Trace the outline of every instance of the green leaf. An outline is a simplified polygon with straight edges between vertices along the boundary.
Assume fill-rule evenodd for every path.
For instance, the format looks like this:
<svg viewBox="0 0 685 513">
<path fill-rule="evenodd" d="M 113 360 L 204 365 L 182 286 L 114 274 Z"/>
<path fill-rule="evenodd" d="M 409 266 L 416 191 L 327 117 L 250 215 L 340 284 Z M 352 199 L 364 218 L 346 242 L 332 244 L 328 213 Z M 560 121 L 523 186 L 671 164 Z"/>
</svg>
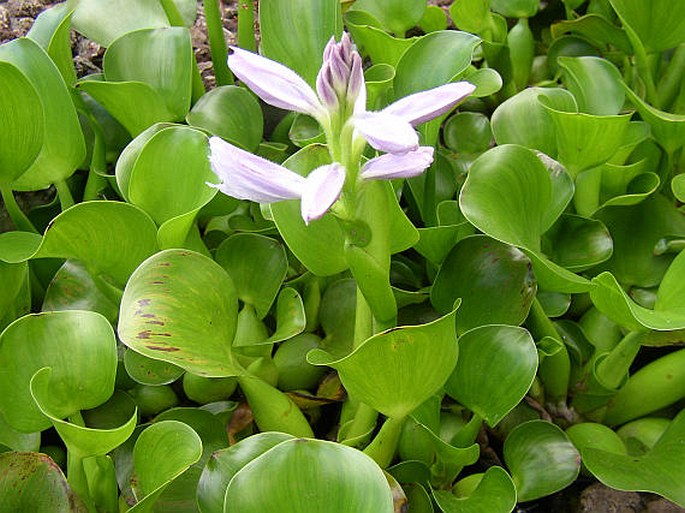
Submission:
<svg viewBox="0 0 685 513">
<path fill-rule="evenodd" d="M 624 25 L 628 25 L 636 34 L 649 52 L 663 51 L 676 46 L 685 40 L 685 6 L 681 3 L 674 3 L 667 0 L 654 0 L 647 5 L 639 0 L 609 0 L 612 6 L 616 10 Z"/>
<path fill-rule="evenodd" d="M 124 417 L 125 422 L 114 428 L 104 429 L 90 428 L 62 420 L 63 411 L 60 412 L 60 405 L 55 402 L 54 391 L 60 387 L 52 378 L 53 370 L 49 367 L 44 367 L 36 372 L 30 380 L 30 390 L 32 398 L 40 410 L 51 422 L 65 444 L 69 453 L 80 458 L 85 458 L 105 455 L 126 441 L 133 432 L 137 423 L 137 411 L 130 403 L 128 417 Z"/>
<path fill-rule="evenodd" d="M 421 38 L 403 54 L 397 65 L 394 86 L 395 97 L 400 98 L 421 91 L 442 85 L 451 81 L 461 73 L 465 71 L 471 63 L 474 51 L 480 43 L 480 39 L 472 34 L 456 31 L 437 31 L 429 34 Z M 432 57 L 439 53 L 442 57 L 437 63 Z"/>
<path fill-rule="evenodd" d="M 369 13 L 359 10 L 350 10 L 345 15 L 345 25 L 362 52 L 369 55 L 374 65 L 385 64 L 395 67 L 405 51 L 417 41 L 417 37 L 407 39 L 394 37 L 383 30 L 379 27 L 380 23 Z"/>
<path fill-rule="evenodd" d="M 502 467 L 492 466 L 482 476 L 475 490 L 467 497 L 457 497 L 449 492 L 439 490 L 433 491 L 433 496 L 441 510 L 445 513 L 509 513 L 513 511 L 516 505 L 516 488 L 509 474 Z"/>
<path fill-rule="evenodd" d="M 43 145 L 44 124 L 35 122 L 43 117 L 43 108 L 40 98 L 28 78 L 15 66 L 7 62 L 0 62 L 0 115 L 3 121 L 0 133 L 0 185 L 7 186 L 26 171 L 38 155 Z"/>
<path fill-rule="evenodd" d="M 182 368 L 167 362 L 150 358 L 130 349 L 126 349 L 123 360 L 127 374 L 136 382 L 145 385 L 163 385 L 170 384 L 177 380 L 184 372 Z"/>
<path fill-rule="evenodd" d="M 671 188 L 674 195 L 680 202 L 685 202 L 685 174 L 674 176 L 671 182 Z"/>
<path fill-rule="evenodd" d="M 99 44 L 106 47 L 123 34 L 141 29 L 168 27 L 169 23 L 161 2 L 140 2 L 136 0 L 115 0 L 104 2 L 97 0 L 80 0 L 76 5 L 72 21 L 74 29 Z"/>
<path fill-rule="evenodd" d="M 309 363 L 331 366 L 338 371 L 342 382 L 351 395 L 389 417 L 401 418 L 407 415 L 441 388 L 451 373 L 457 360 L 458 349 L 454 324 L 455 310 L 435 321 L 424 325 L 400 327 L 383 332 L 368 339 L 351 354 L 341 359 L 336 359 L 322 350 L 312 350 L 308 356 Z"/>
<path fill-rule="evenodd" d="M 77 79 L 71 50 L 71 38 L 70 31 L 72 12 L 66 2 L 54 6 L 42 12 L 36 19 L 27 35 L 28 38 L 32 39 L 41 45 L 58 67 L 66 84 L 72 86 Z"/>
<path fill-rule="evenodd" d="M 460 195 L 460 206 L 465 218 L 483 232 L 497 240 L 520 247 L 531 259 L 538 282 L 544 289 L 561 292 L 578 292 L 588 290 L 591 286 L 587 280 L 550 261 L 541 251 L 540 238 L 559 216 L 570 199 L 568 192 L 573 190 L 565 171 L 556 164 L 543 160 L 530 150 L 516 145 L 504 145 L 493 148 L 474 161 Z"/>
<path fill-rule="evenodd" d="M 58 465 L 48 455 L 32 452 L 7 452 L 0 455 L 0 494 L 3 510 L 21 513 L 86 513 L 88 510 L 78 497 L 70 488 L 64 475 Z"/>
<path fill-rule="evenodd" d="M 282 433 L 269 432 L 267 433 L 259 433 L 244 439 L 230 447 L 216 451 L 207 462 L 199 480 L 197 491 L 197 500 L 201 513 L 224 513 L 224 497 L 229 483 L 236 473 L 253 460 L 277 445 L 287 440 L 292 440 L 292 436 Z"/>
<path fill-rule="evenodd" d="M 304 305 L 301 297 L 295 289 L 290 287 L 284 287 L 279 294 L 276 307 L 276 331 L 264 343 L 272 344 L 287 340 L 303 332 L 305 328 L 306 324 Z"/>
<path fill-rule="evenodd" d="M 128 511 L 132 513 L 140 513 L 152 511 L 152 507 L 167 486 L 185 472 L 188 468 L 199 460 L 202 454 L 202 443 L 200 438 L 192 428 L 181 422 L 174 420 L 166 420 L 152 425 L 144 430 L 137 439 L 133 452 L 133 461 L 137 478 L 137 484 L 142 496 L 138 503 Z M 170 451 L 171 446 L 174 450 Z"/>
<path fill-rule="evenodd" d="M 539 0 L 490 0 L 491 10 L 509 18 L 528 18 L 532 17 L 537 13 L 539 6 Z"/>
<path fill-rule="evenodd" d="M 685 491 L 681 485 L 685 478 L 685 470 L 681 463 L 685 456 L 682 440 L 685 435 L 685 412 L 681 411 L 650 451 L 641 456 L 631 456 L 616 454 L 598 449 L 589 448 L 583 451 L 583 461 L 592 474 L 605 484 L 613 488 L 626 491 L 641 491 L 659 494 L 674 502 L 680 506 L 685 508 Z"/>
<path fill-rule="evenodd" d="M 235 285 L 239 300 L 254 306 L 260 320 L 264 318 L 270 309 L 286 276 L 288 264 L 286 253 L 282 245 L 272 238 L 256 234 L 240 233 L 233 235 L 222 242 L 216 250 L 215 259 L 230 275 Z"/>
<path fill-rule="evenodd" d="M 613 251 L 613 243 L 607 228 L 598 220 L 586 218 L 572 214 L 563 214 L 551 229 L 544 235 L 545 241 L 549 248 L 547 252 L 551 259 L 570 270 L 577 271 L 588 269 L 609 259 Z"/>
<path fill-rule="evenodd" d="M 86 147 L 75 109 L 66 85 L 59 71 L 46 52 L 35 42 L 27 38 L 20 38 L 0 46 L 0 59 L 9 62 L 18 68 L 30 82 L 43 103 L 43 117 L 45 133 L 50 135 L 44 139 L 43 146 L 38 156 L 29 169 L 15 181 L 12 187 L 16 190 L 36 190 L 46 188 L 53 183 L 62 181 L 71 176 L 86 156 Z"/>
<path fill-rule="evenodd" d="M 524 253 L 516 248 L 499 242 L 483 235 L 475 235 L 461 240 L 446 257 L 436 277 L 431 290 L 431 301 L 437 310 L 444 313 L 451 310 L 457 298 L 462 298 L 462 303 L 457 315 L 457 331 L 460 334 L 480 325 L 497 323 L 519 325 L 527 316 L 536 292 L 536 283 L 531 271 L 531 263 Z"/>
<path fill-rule="evenodd" d="M 622 108 L 625 100 L 625 92 L 621 83 L 622 78 L 615 66 L 606 60 L 592 56 L 574 57 L 567 57 L 561 56 L 556 60 L 563 71 L 564 84 L 573 94 L 578 104 L 578 108 L 581 113 L 603 116 L 618 115 Z"/>
<path fill-rule="evenodd" d="M 350 447 L 325 441 L 311 439 L 286 440 L 256 458 L 239 470 L 230 482 L 226 492 L 224 513 L 393 513 L 393 501 L 390 488 L 382 471 L 368 456 Z"/>
<path fill-rule="evenodd" d="M 373 15 L 381 24 L 384 29 L 401 37 L 404 35 L 407 30 L 417 25 L 422 18 L 426 9 L 426 0 L 357 0 L 353 5 L 353 9 L 366 11 Z"/>
<path fill-rule="evenodd" d="M 32 399 L 29 384 L 35 373 L 45 367 L 51 367 L 50 392 L 51 411 L 57 418 L 63 418 L 82 410 L 96 407 L 107 400 L 113 393 L 117 365 L 116 340 L 109 322 L 99 314 L 93 312 L 75 311 L 67 311 L 27 315 L 15 321 L 0 334 L 0 407 L 7 421 L 16 429 L 27 432 L 39 431 L 51 426 L 50 420 L 41 412 Z"/>
<path fill-rule="evenodd" d="M 103 69 L 106 80 L 116 82 L 135 81 L 147 84 L 162 97 L 167 107 L 177 120 L 183 120 L 189 111 L 191 98 L 193 53 L 189 30 L 183 27 L 171 27 L 167 28 L 141 30 L 127 33 L 114 41 L 105 53 L 103 60 Z"/>
<path fill-rule="evenodd" d="M 123 343 L 134 350 L 152 358 L 172 363 L 198 375 L 210 377 L 224 377 L 237 375 L 241 370 L 233 360 L 231 346 L 236 327 L 238 303 L 234 285 L 224 270 L 212 260 L 195 252 L 171 249 L 155 254 L 140 265 L 130 278 L 122 297 L 118 328 L 118 334 Z"/>
<path fill-rule="evenodd" d="M 526 146 L 531 149 L 536 149 L 553 158 L 557 156 L 557 145 L 553 120 L 549 111 L 541 104 L 540 99 L 545 98 L 546 106 L 568 112 L 576 111 L 576 103 L 572 93 L 559 88 L 540 88 L 532 87 L 524 90 L 500 104 L 494 111 L 491 119 L 492 129 L 496 142 L 500 145 L 512 143 Z"/>
<path fill-rule="evenodd" d="M 203 95 L 193 106 L 186 118 L 188 124 L 208 131 L 214 135 L 218 136 L 249 151 L 255 151 L 262 139 L 263 131 L 263 115 L 259 104 L 253 95 L 243 88 L 235 86 L 220 86 Z"/>
<path fill-rule="evenodd" d="M 572 33 L 579 35 L 599 47 L 612 45 L 625 53 L 632 53 L 632 47 L 629 39 L 625 31 L 615 25 L 605 17 L 595 13 L 591 13 L 571 20 L 564 20 L 551 25 L 551 32 L 554 39 L 558 39 L 565 34 Z"/>
<path fill-rule="evenodd" d="M 282 63 L 295 71 L 313 86 L 322 62 L 323 49 L 333 35 L 338 39 L 342 31 L 342 14 L 339 0 L 322 0 L 312 3 L 307 0 L 293 0 L 289 2 L 282 2 L 278 0 L 261 0 L 259 8 L 259 19 L 262 37 L 262 51 L 264 56 Z M 299 37 L 291 37 L 294 29 L 298 32 Z"/>
<path fill-rule="evenodd" d="M 549 495 L 564 488 L 575 481 L 580 469 L 580 455 L 566 435 L 560 428 L 549 422 L 538 420 L 521 423 L 513 429 L 505 441 L 503 451 L 505 461 L 511 472 L 513 480 L 516 486 L 518 502 L 525 502 Z"/>
<path fill-rule="evenodd" d="M 460 354 L 456 366 L 445 386 L 446 392 L 461 404 L 478 414 L 492 427 L 499 423 L 525 396 L 533 382 L 538 364 L 537 349 L 531 336 L 525 329 L 513 326 L 491 324 L 479 327 L 465 333 L 459 338 Z"/>
<path fill-rule="evenodd" d="M 138 208 L 126 203 L 107 201 L 95 201 L 80 203 L 66 210 L 52 220 L 45 233 L 39 251 L 32 257 L 45 258 L 70 258 L 79 260 L 85 264 L 91 275 L 104 277 L 118 287 L 123 287 L 130 275 L 143 260 L 156 251 L 155 228 L 150 218 Z"/>
<path fill-rule="evenodd" d="M 685 220 L 675 206 L 662 195 L 654 195 L 636 205 L 625 207 L 605 207 L 593 216 L 602 222 L 609 230 L 614 246 L 613 256 L 601 267 L 611 272 L 623 286 L 653 287 L 659 284 L 664 274 L 674 258 L 674 254 L 654 254 L 654 248 L 663 238 L 671 236 L 681 237 L 685 236 Z"/>
<path fill-rule="evenodd" d="M 460 112 L 450 117 L 445 124 L 443 135 L 446 147 L 454 151 L 464 153 L 480 153 L 486 151 L 491 145 L 493 141 L 493 136 L 489 120 L 484 114 L 473 112 Z"/>
</svg>

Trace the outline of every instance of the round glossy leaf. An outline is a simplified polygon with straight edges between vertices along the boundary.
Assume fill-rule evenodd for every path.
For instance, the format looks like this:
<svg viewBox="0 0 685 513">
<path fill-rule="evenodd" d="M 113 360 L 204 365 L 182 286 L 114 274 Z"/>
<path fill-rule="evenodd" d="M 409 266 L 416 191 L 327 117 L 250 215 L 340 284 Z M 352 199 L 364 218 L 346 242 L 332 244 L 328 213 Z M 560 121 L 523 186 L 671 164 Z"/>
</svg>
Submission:
<svg viewBox="0 0 685 513">
<path fill-rule="evenodd" d="M 563 71 L 564 83 L 573 94 L 578 104 L 578 108 L 580 112 L 599 116 L 616 115 L 622 110 L 625 99 L 625 92 L 622 86 L 620 72 L 608 61 L 594 56 L 566 57 L 558 57 L 558 62 Z"/>
<path fill-rule="evenodd" d="M 217 192 L 214 188 L 207 186 L 205 182 L 213 182 L 217 180 L 211 169 L 207 155 L 207 136 L 194 128 L 179 126 L 172 126 L 161 130 L 152 136 L 141 149 L 130 172 L 126 195 L 129 201 L 146 211 L 159 226 L 172 218 L 186 214 L 198 209 L 208 203 Z"/>
<path fill-rule="evenodd" d="M 583 451 L 583 460 L 586 466 L 595 477 L 608 486 L 621 490 L 630 491 L 642 491 L 656 493 L 663 496 L 681 506 L 685 508 L 685 491 L 681 485 L 685 480 L 685 469 L 682 464 L 685 453 L 685 448 L 682 441 L 685 436 L 685 412 L 681 412 L 672 422 L 650 451 L 640 457 L 612 453 L 598 449 L 589 448 Z"/>
<path fill-rule="evenodd" d="M 169 409 L 163 412 L 155 418 L 155 423 L 171 420 L 180 421 L 192 428 L 201 437 L 203 454 L 197 465 L 205 465 L 212 453 L 229 446 L 229 442 L 226 427 L 217 416 L 210 412 L 199 408 L 185 407 L 178 407 Z"/>
<path fill-rule="evenodd" d="M 497 325 L 486 325 L 464 333 L 459 339 L 460 353 L 456 366 L 445 386 L 446 392 L 460 403 L 481 416 L 490 426 L 494 426 L 512 410 L 525 396 L 533 382 L 538 364 L 537 350 L 534 342 L 527 330 L 515 326 Z"/>
<path fill-rule="evenodd" d="M 601 165 L 610 159 L 623 143 L 623 138 L 632 114 L 618 115 L 607 115 L 597 116 L 583 113 L 566 111 L 549 106 L 544 98 L 541 102 L 553 121 L 557 144 L 557 158 L 568 170 L 574 178 L 582 171 Z"/>
<path fill-rule="evenodd" d="M 143 497 L 134 507 L 128 510 L 132 513 L 139 513 L 151 511 L 154 504 L 167 486 L 201 458 L 202 452 L 202 443 L 200 438 L 192 428 L 181 422 L 173 420 L 166 420 L 152 425 L 144 430 L 137 439 L 133 452 L 133 461 L 139 489 Z"/>
<path fill-rule="evenodd" d="M 127 373 L 135 382 L 145 385 L 164 385 L 172 383 L 178 379 L 183 373 L 183 369 L 168 362 L 150 358 L 130 349 L 126 349 L 124 356 L 124 365 Z"/>
<path fill-rule="evenodd" d="M 461 240 L 446 257 L 436 277 L 431 290 L 431 301 L 438 311 L 446 312 L 451 310 L 458 297 L 463 301 L 457 314 L 457 332 L 462 333 L 478 326 L 497 323 L 519 325 L 527 316 L 536 292 L 536 284 L 528 257 L 518 249 L 485 236 L 475 235 Z"/>
<path fill-rule="evenodd" d="M 283 433 L 268 432 L 266 433 L 259 433 L 244 439 L 230 447 L 216 451 L 207 462 L 200 477 L 197 490 L 197 497 L 199 509 L 203 513 L 224 513 L 224 499 L 228 485 L 237 472 L 254 459 L 286 440 L 290 440 L 294 437 Z"/>
<path fill-rule="evenodd" d="M 93 276 L 104 276 L 118 287 L 123 287 L 130 275 L 141 262 L 157 250 L 156 237 L 156 229 L 153 222 L 143 211 L 132 205 L 120 202 L 106 201 L 93 201 L 78 204 L 66 210 L 52 220 L 44 235 L 42 244 L 38 252 L 34 257 L 45 258 L 70 258 L 79 260 L 85 264 Z"/>
<path fill-rule="evenodd" d="M 137 421 L 137 411 L 129 404 L 129 415 L 120 426 L 109 429 L 99 429 L 87 427 L 61 420 L 64 412 L 60 410 L 60 405 L 55 402 L 54 391 L 59 387 L 52 380 L 52 370 L 49 366 L 37 371 L 33 376 L 30 383 L 31 396 L 42 413 L 49 418 L 70 453 L 82 458 L 105 455 L 126 441 L 135 429 Z"/>
<path fill-rule="evenodd" d="M 426 0 L 357 0 L 354 5 L 354 9 L 358 9 L 366 11 L 373 15 L 382 25 L 383 28 L 401 37 L 409 29 L 417 25 L 423 16 L 426 9 Z"/>
<path fill-rule="evenodd" d="M 130 348 L 149 357 L 170 362 L 196 374 L 211 377 L 235 376 L 238 370 L 233 361 L 230 347 L 235 332 L 238 302 L 234 286 L 230 278 L 220 266 L 210 259 L 194 252 L 182 250 L 166 250 L 154 255 L 140 265 L 127 284 L 121 303 L 118 330 L 119 338 Z"/>
<path fill-rule="evenodd" d="M 624 23 L 630 26 L 635 32 L 644 46 L 651 52 L 663 51 L 676 46 L 685 40 L 685 5 L 679 2 L 674 3 L 667 0 L 654 0 L 648 4 L 635 0 L 610 0 L 611 4 L 617 12 Z"/>
<path fill-rule="evenodd" d="M 39 431 L 50 426 L 50 422 L 37 407 L 32 399 L 29 384 L 35 372 L 44 367 L 52 368 L 52 375 L 49 381 L 51 409 L 56 417 L 63 418 L 82 410 L 96 407 L 107 400 L 113 393 L 117 366 L 116 339 L 108 321 L 98 313 L 81 311 L 65 311 L 29 315 L 19 319 L 6 328 L 0 336 L 0 406 L 8 422 L 17 429 L 27 432 Z"/>
<path fill-rule="evenodd" d="M 261 48 L 264 55 L 269 58 L 280 62 L 294 70 L 313 86 L 321 64 L 324 47 L 332 35 L 338 39 L 342 31 L 342 18 L 340 0 L 323 0 L 313 3 L 308 0 L 292 0 L 286 3 L 276 0 L 261 0 L 259 7 L 259 19 L 262 37 Z M 291 37 L 294 29 L 298 32 L 299 37 Z"/>
<path fill-rule="evenodd" d="M 73 310 L 86 310 L 98 312 L 107 318 L 110 322 L 114 322 L 118 315 L 119 305 L 101 291 L 83 264 L 76 260 L 67 260 L 54 275 L 45 293 L 42 307 L 42 311 Z"/>
<path fill-rule="evenodd" d="M 680 202 L 685 202 L 685 174 L 674 176 L 671 182 L 671 188 L 674 195 Z"/>
<path fill-rule="evenodd" d="M 652 287 L 658 285 L 675 256 L 671 254 L 654 255 L 654 248 L 661 239 L 668 236 L 685 237 L 685 220 L 672 203 L 661 195 L 656 195 L 634 206 L 624 207 L 605 207 L 595 215 L 609 230 L 614 243 L 614 254 L 603 267 L 612 272 L 624 286 Z"/>
<path fill-rule="evenodd" d="M 0 58 L 16 66 L 30 82 L 43 103 L 43 116 L 45 133 L 50 135 L 44 139 L 43 146 L 38 156 L 29 169 L 16 180 L 12 187 L 18 190 L 34 190 L 46 188 L 53 183 L 70 177 L 86 156 L 86 147 L 75 109 L 66 85 L 59 71 L 46 52 L 35 42 L 26 38 L 20 38 L 0 46 Z"/>
<path fill-rule="evenodd" d="M 460 112 L 449 118 L 444 127 L 444 136 L 445 145 L 452 150 L 463 153 L 479 153 L 488 149 L 493 141 L 493 136 L 488 118 L 484 114 L 473 112 Z"/>
<path fill-rule="evenodd" d="M 230 275 L 235 285 L 240 300 L 253 306 L 257 312 L 260 319 L 265 317 L 272 305 L 286 275 L 288 265 L 286 253 L 282 245 L 272 238 L 256 234 L 240 233 L 231 236 L 222 242 L 216 250 L 215 259 Z"/>
<path fill-rule="evenodd" d="M 603 424 L 588 422 L 575 424 L 566 429 L 567 435 L 581 454 L 588 448 L 599 449 L 616 454 L 627 454 L 626 446 L 621 438 L 614 430 Z"/>
<path fill-rule="evenodd" d="M 244 466 L 230 482 L 226 492 L 224 513 L 393 513 L 393 500 L 389 485 L 381 469 L 367 456 L 353 448 L 325 441 L 310 439 L 296 439 L 282 442 Z"/>
<path fill-rule="evenodd" d="M 479 38 L 471 34 L 452 30 L 433 32 L 421 38 L 404 53 L 397 65 L 394 83 L 394 93 L 397 98 L 445 84 L 461 73 L 465 71 L 471 63 L 473 52 L 480 42 Z M 435 55 L 441 55 L 440 61 L 436 62 Z"/>
<path fill-rule="evenodd" d="M 555 425 L 546 421 L 534 420 L 519 425 L 513 429 L 505 441 L 503 451 L 505 461 L 511 472 L 516 488 L 518 502 L 525 502 L 549 495 L 564 488 L 575 481 L 580 469 L 581 456 L 563 431 Z"/>
<path fill-rule="evenodd" d="M 0 179 L 0 183 L 7 185 L 20 176 L 34 161 L 43 145 L 44 123 L 35 122 L 43 117 L 43 108 L 40 98 L 27 77 L 15 66 L 6 62 L 0 62 L 0 115 L 2 119 L 2 128 L 0 132 Z"/>
<path fill-rule="evenodd" d="M 76 30 L 92 40 L 106 47 L 110 45 L 115 39 L 124 34 L 139 29 L 165 27 L 170 25 L 161 3 L 155 2 L 140 2 L 136 0 L 116 0 L 105 2 L 97 0 L 82 0 L 77 3 L 73 18 L 73 25 Z"/>
<path fill-rule="evenodd" d="M 0 455 L 0 505 L 4 511 L 22 513 L 86 513 L 88 510 L 78 497 L 70 488 L 64 475 L 58 465 L 48 455 L 32 452 L 7 452 Z"/>
<path fill-rule="evenodd" d="M 540 102 L 538 98 L 545 98 L 546 105 L 567 112 L 572 112 L 576 110 L 576 102 L 571 92 L 558 88 L 537 88 L 533 87 L 524 90 L 500 104 L 494 112 L 491 119 L 492 129 L 495 139 L 499 145 L 511 143 L 523 145 L 531 149 L 536 149 L 554 158 L 557 154 L 557 147 L 554 124 L 550 114 Z"/>
<path fill-rule="evenodd" d="M 514 510 L 516 503 L 516 488 L 509 474 L 503 468 L 494 466 L 488 469 L 482 477 L 474 492 L 467 497 L 457 497 L 449 492 L 437 490 L 433 492 L 433 496 L 441 510 L 445 513 L 509 513 Z"/>
<path fill-rule="evenodd" d="M 338 371 L 342 382 L 351 395 L 389 417 L 400 418 L 406 416 L 440 389 L 451 373 L 457 360 L 458 348 L 454 321 L 456 310 L 431 323 L 415 326 L 408 326 L 392 329 L 369 338 L 352 353 L 344 358 L 336 360 L 323 350 L 315 350 L 309 353 L 308 360 L 314 364 L 331 366 Z"/>
<path fill-rule="evenodd" d="M 160 93 L 146 83 L 129 81 L 125 82 L 106 82 L 87 78 L 77 83 L 78 87 L 92 97 L 100 104 L 134 137 L 145 131 L 149 127 L 156 123 L 176 120 L 177 116 L 170 111 Z"/>
<path fill-rule="evenodd" d="M 419 38 L 404 38 L 394 37 L 379 27 L 380 23 L 369 12 L 358 10 L 349 10 L 345 15 L 345 23 L 346 27 L 352 35 L 354 41 L 364 53 L 368 54 L 374 64 L 385 64 L 395 67 L 405 51 L 416 42 Z"/>
<path fill-rule="evenodd" d="M 169 109 L 179 121 L 184 119 L 190 107 L 192 83 L 192 67 L 193 53 L 189 30 L 183 27 L 170 27 L 166 28 L 141 30 L 127 33 L 113 42 L 105 54 L 103 64 L 105 78 L 109 81 L 136 81 L 146 83 L 163 98 Z"/>
<path fill-rule="evenodd" d="M 551 259 L 569 270 L 580 271 L 590 268 L 609 259 L 613 251 L 613 242 L 607 229 L 600 221 L 570 214 L 563 214 L 551 229 L 544 235 L 549 248 L 547 252 Z"/>
<path fill-rule="evenodd" d="M 249 151 L 255 151 L 262 139 L 263 131 L 263 115 L 259 104 L 252 94 L 243 88 L 235 86 L 220 86 L 203 95 L 192 108 L 186 118 L 188 124 L 201 128 Z"/>
<path fill-rule="evenodd" d="M 306 359 L 307 352 L 318 347 L 321 341 L 319 337 L 312 333 L 303 333 L 280 344 L 273 355 L 273 361 L 278 369 L 278 388 L 285 391 L 292 390 L 302 390 L 311 389 L 317 385 L 325 372 L 325 368 L 312 366 Z"/>
</svg>

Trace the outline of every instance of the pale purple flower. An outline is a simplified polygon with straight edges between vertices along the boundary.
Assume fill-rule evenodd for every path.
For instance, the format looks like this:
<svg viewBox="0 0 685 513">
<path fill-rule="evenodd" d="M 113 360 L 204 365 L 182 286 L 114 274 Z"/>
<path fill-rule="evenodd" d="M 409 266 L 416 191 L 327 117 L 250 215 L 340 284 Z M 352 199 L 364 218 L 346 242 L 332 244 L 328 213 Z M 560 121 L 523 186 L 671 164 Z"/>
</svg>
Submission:
<svg viewBox="0 0 685 513">
<path fill-rule="evenodd" d="M 209 141 L 210 149 L 210 163 L 213 171 L 221 181 L 219 184 L 207 184 L 236 199 L 244 199 L 262 203 L 270 203 L 284 200 L 301 199 L 301 214 L 306 224 L 323 216 L 328 209 L 335 203 L 340 195 L 346 177 L 344 167 L 338 163 L 322 166 L 310 172 L 307 177 L 303 177 L 281 166 L 239 148 L 218 137 L 211 137 Z"/>
<path fill-rule="evenodd" d="M 342 103 L 353 106 L 353 113 L 349 119 L 358 134 L 377 150 L 392 153 L 404 153 L 417 150 L 419 146 L 418 136 L 412 127 L 446 113 L 475 90 L 475 86 L 467 82 L 459 82 L 448 84 L 402 98 L 379 112 L 366 111 L 366 95 L 360 56 L 353 48 L 349 37 L 346 33 L 339 44 L 332 37 L 324 51 L 324 62 L 317 78 L 317 93 L 297 74 L 281 64 L 256 54 L 234 47 L 228 61 L 230 69 L 264 101 L 277 107 L 310 115 L 325 126 L 332 115 L 338 115 L 337 110 Z"/>
<path fill-rule="evenodd" d="M 384 179 L 409 178 L 420 175 L 425 169 L 429 167 L 433 160 L 434 148 L 429 146 L 421 146 L 417 150 L 400 155 L 388 153 L 370 160 L 364 164 L 360 172 L 360 176 L 365 180 Z"/>
</svg>

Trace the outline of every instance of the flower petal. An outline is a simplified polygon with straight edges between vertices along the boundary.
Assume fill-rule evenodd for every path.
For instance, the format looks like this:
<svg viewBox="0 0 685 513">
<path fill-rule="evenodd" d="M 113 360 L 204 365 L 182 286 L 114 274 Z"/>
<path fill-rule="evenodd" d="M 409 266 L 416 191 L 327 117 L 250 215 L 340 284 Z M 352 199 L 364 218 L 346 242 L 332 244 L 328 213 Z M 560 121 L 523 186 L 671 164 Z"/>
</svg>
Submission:
<svg viewBox="0 0 685 513">
<path fill-rule="evenodd" d="M 212 169 L 221 181 L 221 184 L 207 184 L 236 199 L 245 199 L 260 203 L 269 203 L 283 200 L 300 198 L 305 185 L 305 179 L 299 175 L 279 165 L 245 151 L 229 143 L 218 137 L 211 137 L 209 141 L 210 149 L 210 162 Z"/>
<path fill-rule="evenodd" d="M 441 86 L 404 97 L 385 108 L 382 112 L 398 116 L 409 122 L 413 126 L 423 123 L 446 113 L 475 90 L 475 86 L 467 82 L 449 83 Z"/>
<path fill-rule="evenodd" d="M 401 117 L 383 112 L 361 112 L 354 115 L 354 125 L 356 129 L 374 149 L 385 152 L 401 154 L 416 150 L 419 146 L 419 141 L 417 133 L 409 123 Z"/>
<path fill-rule="evenodd" d="M 231 46 L 233 52 L 228 58 L 229 67 L 237 77 L 263 100 L 270 105 L 284 109 L 308 114 L 316 118 L 320 117 L 324 110 L 314 90 L 296 73 L 287 67 L 277 62 L 237 47 Z"/>
<path fill-rule="evenodd" d="M 306 178 L 306 182 L 303 188 L 301 206 L 301 213 L 306 225 L 312 220 L 322 217 L 329 208 L 336 202 L 340 195 L 345 181 L 346 173 L 345 168 L 341 165 L 337 163 L 322 166 L 313 170 Z"/>
<path fill-rule="evenodd" d="M 430 166 L 433 160 L 434 148 L 430 146 L 421 146 L 417 150 L 400 155 L 390 154 L 385 154 L 370 160 L 362 167 L 360 175 L 365 180 L 383 179 L 408 178 L 420 175 L 424 170 Z"/>
</svg>

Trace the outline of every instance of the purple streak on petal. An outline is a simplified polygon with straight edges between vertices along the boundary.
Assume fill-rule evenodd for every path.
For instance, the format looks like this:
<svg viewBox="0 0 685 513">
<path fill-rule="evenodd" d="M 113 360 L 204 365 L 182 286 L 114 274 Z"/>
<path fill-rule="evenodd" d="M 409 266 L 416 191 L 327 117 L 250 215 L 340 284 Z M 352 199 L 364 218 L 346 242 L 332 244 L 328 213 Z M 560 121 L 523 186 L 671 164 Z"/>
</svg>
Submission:
<svg viewBox="0 0 685 513">
<path fill-rule="evenodd" d="M 322 166 L 310 172 L 306 179 L 302 194 L 301 209 L 301 214 L 306 224 L 315 219 L 322 217 L 329 208 L 336 202 L 340 195 L 344 184 L 346 175 L 345 168 L 341 165 L 337 163 Z"/>
<path fill-rule="evenodd" d="M 362 112 L 354 115 L 354 124 L 355 128 L 374 149 L 390 153 L 402 154 L 416 150 L 419 146 L 419 141 L 417 133 L 408 122 L 401 117 L 383 112 Z"/>
<path fill-rule="evenodd" d="M 270 105 L 284 109 L 308 114 L 317 118 L 322 115 L 323 109 L 313 89 L 295 72 L 283 65 L 254 53 L 236 47 L 230 46 L 233 52 L 228 58 L 229 67 L 237 77 L 263 100 Z"/>
<path fill-rule="evenodd" d="M 363 73 L 361 57 L 355 51 L 352 55 L 352 60 L 347 88 L 347 95 L 348 101 L 355 101 L 355 112 L 356 110 L 356 102 L 362 90 L 365 92 L 365 82 Z M 365 95 L 364 96 L 364 103 L 366 100 Z"/>
<path fill-rule="evenodd" d="M 403 155 L 385 154 L 370 160 L 362 167 L 360 174 L 362 178 L 367 180 L 384 179 L 408 178 L 420 175 L 424 170 L 430 166 L 433 160 L 434 148 L 429 146 L 421 146 L 416 150 Z"/>
<path fill-rule="evenodd" d="M 404 97 L 385 108 L 382 112 L 399 116 L 415 126 L 446 113 L 475 90 L 475 86 L 467 82 L 450 83 L 428 90 L 420 92 Z"/>
<path fill-rule="evenodd" d="M 338 98 L 335 90 L 333 86 L 329 67 L 323 66 L 318 73 L 316 83 L 316 87 L 319 98 L 324 106 L 331 111 L 337 110 L 339 106 Z"/>
<path fill-rule="evenodd" d="M 222 182 L 218 184 L 208 184 L 235 198 L 249 200 L 260 203 L 269 203 L 283 200 L 300 198 L 305 185 L 305 179 L 299 175 L 279 165 L 240 149 L 218 137 L 211 137 L 209 141 L 210 149 L 210 163 L 213 171 Z"/>
</svg>

